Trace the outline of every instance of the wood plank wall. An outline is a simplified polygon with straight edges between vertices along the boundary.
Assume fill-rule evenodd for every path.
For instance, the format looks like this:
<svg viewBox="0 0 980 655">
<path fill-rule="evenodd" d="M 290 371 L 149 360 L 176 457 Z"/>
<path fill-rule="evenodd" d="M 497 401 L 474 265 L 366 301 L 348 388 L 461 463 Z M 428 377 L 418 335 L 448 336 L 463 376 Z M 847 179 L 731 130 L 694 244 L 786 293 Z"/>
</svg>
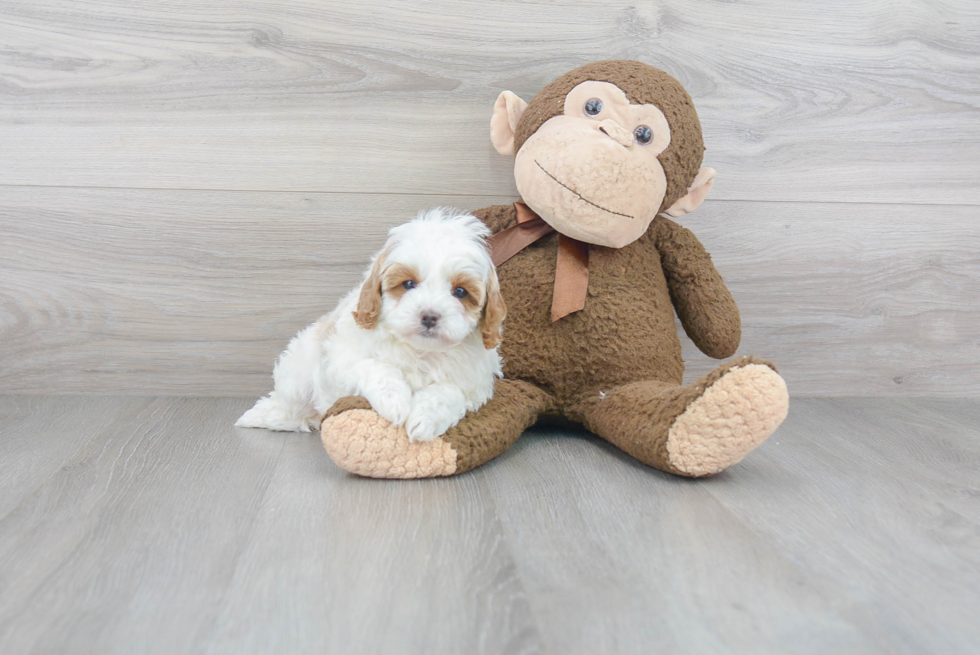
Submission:
<svg viewBox="0 0 980 655">
<path fill-rule="evenodd" d="M 5 0 L 0 6 L 0 392 L 253 395 L 269 390 L 271 363 L 289 337 L 353 286 L 388 228 L 435 204 L 474 208 L 516 199 L 510 164 L 490 147 L 487 122 L 498 92 L 509 88 L 526 99 L 566 69 L 597 59 L 637 58 L 670 71 L 686 85 L 699 107 L 708 148 L 705 161 L 720 172 L 710 201 L 684 221 L 704 242 L 740 304 L 744 322 L 743 351 L 774 359 L 796 396 L 891 395 L 979 396 L 980 388 L 980 4 L 967 0 L 780 2 L 775 0 L 626 2 L 315 0 L 219 2 L 212 0 Z M 714 366 L 685 340 L 690 377 Z"/>
</svg>

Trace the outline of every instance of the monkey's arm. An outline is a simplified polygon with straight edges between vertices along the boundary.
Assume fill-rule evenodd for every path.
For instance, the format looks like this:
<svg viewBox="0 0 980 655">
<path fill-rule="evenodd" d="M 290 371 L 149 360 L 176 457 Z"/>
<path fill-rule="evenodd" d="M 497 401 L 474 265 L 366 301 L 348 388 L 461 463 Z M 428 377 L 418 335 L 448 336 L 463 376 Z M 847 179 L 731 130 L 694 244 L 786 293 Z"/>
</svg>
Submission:
<svg viewBox="0 0 980 655">
<path fill-rule="evenodd" d="M 693 233 L 663 216 L 655 218 L 655 243 L 660 255 L 672 302 L 687 334 L 701 351 L 714 358 L 725 358 L 735 353 L 740 341 L 741 331 L 739 311 L 730 293 L 703 246 Z"/>
</svg>

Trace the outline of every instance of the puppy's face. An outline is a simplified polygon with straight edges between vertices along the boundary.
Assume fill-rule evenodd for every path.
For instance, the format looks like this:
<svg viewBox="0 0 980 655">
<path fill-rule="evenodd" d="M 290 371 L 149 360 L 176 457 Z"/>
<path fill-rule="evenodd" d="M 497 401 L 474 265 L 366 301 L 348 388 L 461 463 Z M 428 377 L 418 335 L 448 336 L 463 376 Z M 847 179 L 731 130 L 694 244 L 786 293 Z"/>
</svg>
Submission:
<svg viewBox="0 0 980 655">
<path fill-rule="evenodd" d="M 473 216 L 457 216 L 438 210 L 432 210 L 413 221 L 393 229 L 388 242 L 376 259 L 362 289 L 355 318 L 361 327 L 371 329 L 381 326 L 419 350 L 447 350 L 459 344 L 471 334 L 480 329 L 485 348 L 498 346 L 505 311 L 494 268 L 484 241 L 487 229 Z"/>
</svg>

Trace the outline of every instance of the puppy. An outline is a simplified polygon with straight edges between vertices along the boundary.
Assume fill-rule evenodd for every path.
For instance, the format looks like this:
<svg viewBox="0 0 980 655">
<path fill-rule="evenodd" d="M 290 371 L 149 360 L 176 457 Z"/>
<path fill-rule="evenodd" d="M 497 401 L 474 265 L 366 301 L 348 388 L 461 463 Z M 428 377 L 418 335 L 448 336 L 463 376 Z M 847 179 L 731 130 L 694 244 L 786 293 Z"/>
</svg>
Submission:
<svg viewBox="0 0 980 655">
<path fill-rule="evenodd" d="M 503 376 L 497 348 L 506 311 L 486 242 L 489 231 L 476 217 L 444 207 L 420 213 L 415 220 L 391 229 L 385 246 L 374 258 L 363 285 L 349 293 L 333 311 L 299 333 L 280 356 L 274 368 L 274 390 L 238 419 L 236 426 L 305 432 L 318 429 L 321 418 L 338 398 L 348 395 L 363 395 L 378 414 L 397 426 L 404 426 L 411 441 L 431 441 L 458 423 L 468 411 L 476 410 L 492 397 L 495 378 Z"/>
</svg>

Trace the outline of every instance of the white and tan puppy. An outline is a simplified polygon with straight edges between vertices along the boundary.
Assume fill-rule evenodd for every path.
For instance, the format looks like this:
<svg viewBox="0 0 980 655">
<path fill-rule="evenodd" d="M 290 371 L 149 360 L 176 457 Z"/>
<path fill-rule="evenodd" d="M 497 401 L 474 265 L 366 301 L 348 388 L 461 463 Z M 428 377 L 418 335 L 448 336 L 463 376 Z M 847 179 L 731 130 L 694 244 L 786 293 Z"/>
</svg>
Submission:
<svg viewBox="0 0 980 655">
<path fill-rule="evenodd" d="M 417 219 L 390 230 L 387 244 L 375 257 L 362 286 L 350 292 L 333 311 L 299 333 L 280 356 L 274 368 L 274 391 L 239 418 L 236 426 L 303 432 L 318 429 L 321 417 L 338 398 L 348 395 L 363 395 L 378 414 L 395 425 L 404 426 L 411 441 L 433 441 L 461 420 L 467 411 L 477 410 L 492 397 L 495 378 L 502 376 L 498 351 L 505 308 L 485 240 L 490 232 L 476 217 L 443 207 L 420 213 Z"/>
</svg>

